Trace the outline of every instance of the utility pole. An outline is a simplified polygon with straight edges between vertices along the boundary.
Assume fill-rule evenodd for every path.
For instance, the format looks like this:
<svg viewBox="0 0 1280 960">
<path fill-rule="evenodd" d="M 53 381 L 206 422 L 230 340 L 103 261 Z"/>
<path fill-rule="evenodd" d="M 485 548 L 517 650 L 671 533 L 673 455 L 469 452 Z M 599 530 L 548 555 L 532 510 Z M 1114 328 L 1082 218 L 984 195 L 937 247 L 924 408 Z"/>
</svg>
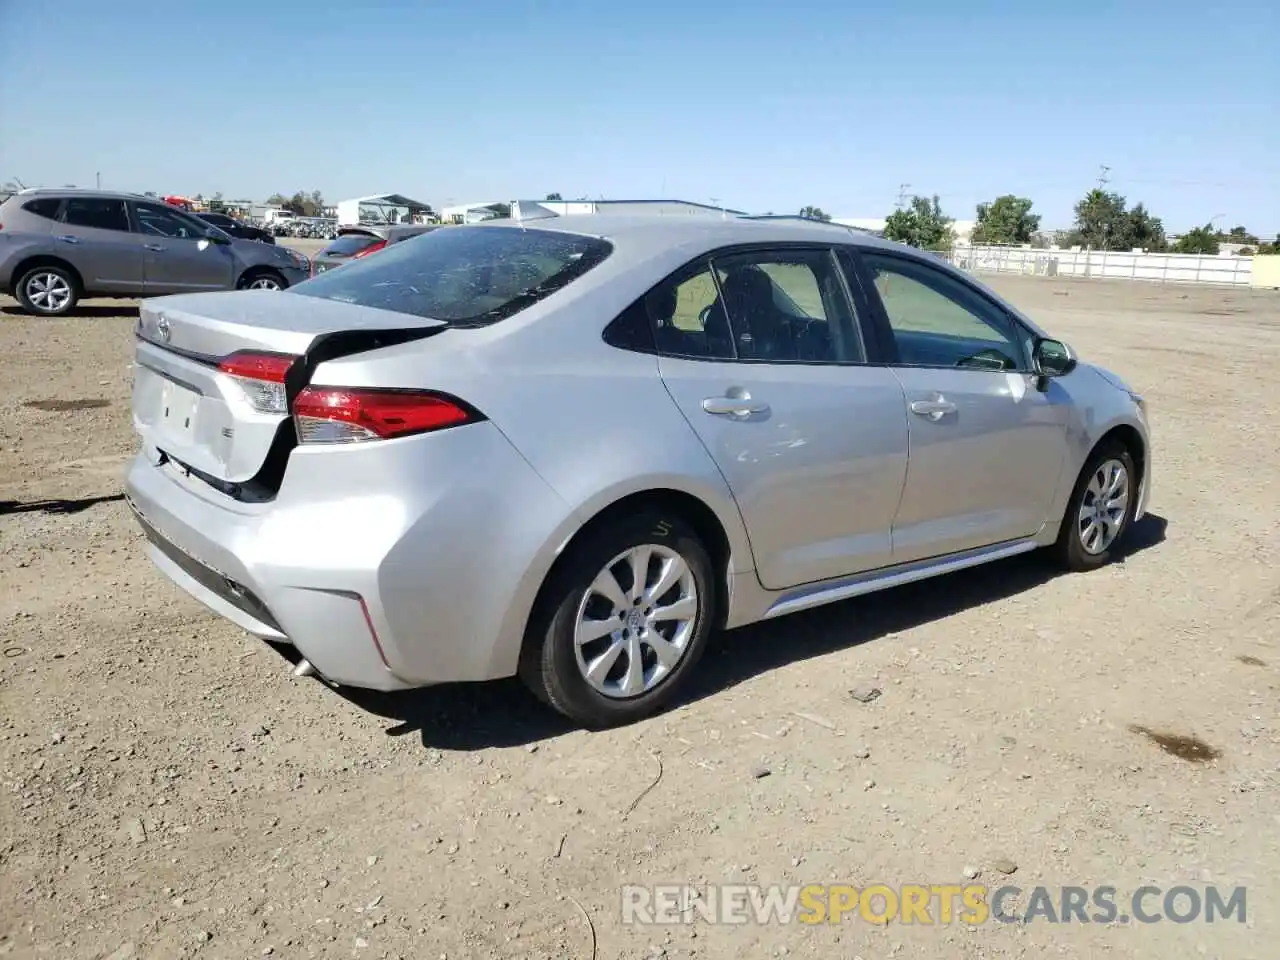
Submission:
<svg viewBox="0 0 1280 960">
<path fill-rule="evenodd" d="M 899 191 L 896 205 L 897 209 L 903 209 L 906 202 L 906 191 L 911 185 L 908 183 L 902 183 L 899 187 Z"/>
<path fill-rule="evenodd" d="M 96 186 L 98 190 L 101 190 L 101 173 L 97 171 L 96 175 Z"/>
<path fill-rule="evenodd" d="M 1102 164 L 1100 167 L 1100 173 L 1097 180 L 1097 189 L 1102 190 L 1109 181 L 1109 172 L 1110 168 L 1108 165 Z"/>
</svg>

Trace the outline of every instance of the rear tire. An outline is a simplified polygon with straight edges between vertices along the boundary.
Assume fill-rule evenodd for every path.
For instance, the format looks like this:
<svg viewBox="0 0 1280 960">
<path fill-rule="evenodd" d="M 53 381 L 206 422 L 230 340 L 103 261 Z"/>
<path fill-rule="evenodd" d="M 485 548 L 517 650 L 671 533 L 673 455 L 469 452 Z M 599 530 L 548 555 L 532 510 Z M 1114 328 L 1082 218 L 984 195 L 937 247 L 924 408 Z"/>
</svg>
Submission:
<svg viewBox="0 0 1280 960">
<path fill-rule="evenodd" d="M 246 273 L 239 281 L 236 289 L 265 289 L 284 290 L 288 288 L 288 283 L 282 275 L 273 270 L 266 269 Z"/>
<path fill-rule="evenodd" d="M 545 586 L 530 624 L 520 667 L 521 678 L 537 697 L 582 726 L 597 729 L 630 723 L 660 711 L 675 699 L 706 647 L 716 615 L 717 590 L 710 556 L 692 529 L 676 515 L 649 510 L 603 526 L 572 546 Z M 638 583 L 632 571 L 640 569 Z"/>
<path fill-rule="evenodd" d="M 1063 517 L 1057 541 L 1053 548 L 1057 562 L 1067 570 L 1080 572 L 1095 569 L 1107 563 L 1128 530 L 1136 509 L 1139 492 L 1139 479 L 1132 456 L 1127 448 L 1117 441 L 1110 441 L 1094 449 L 1077 480 Z"/>
<path fill-rule="evenodd" d="M 31 314 L 46 317 L 58 317 L 65 316 L 74 310 L 82 294 L 78 278 L 67 268 L 54 265 L 45 265 L 29 269 L 19 279 L 15 287 L 16 296 L 23 308 Z"/>
</svg>

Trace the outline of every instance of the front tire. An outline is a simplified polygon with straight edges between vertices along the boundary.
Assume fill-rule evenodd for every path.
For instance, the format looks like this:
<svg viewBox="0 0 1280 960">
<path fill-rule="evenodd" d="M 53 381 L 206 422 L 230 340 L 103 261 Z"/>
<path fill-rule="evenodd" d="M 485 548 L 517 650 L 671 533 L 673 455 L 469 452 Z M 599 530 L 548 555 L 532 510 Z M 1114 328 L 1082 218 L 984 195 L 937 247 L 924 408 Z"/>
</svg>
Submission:
<svg viewBox="0 0 1280 960">
<path fill-rule="evenodd" d="M 258 270 L 242 277 L 237 286 L 240 290 L 253 289 L 284 290 L 288 288 L 288 283 L 282 275 L 273 270 Z"/>
<path fill-rule="evenodd" d="M 17 299 L 27 312 L 44 317 L 61 317 L 73 312 L 81 295 L 78 278 L 68 269 L 58 266 L 39 266 L 26 271 L 16 285 Z"/>
<path fill-rule="evenodd" d="M 1094 450 L 1078 478 L 1065 512 L 1054 549 L 1058 562 L 1069 571 L 1085 571 L 1107 564 L 1128 529 L 1136 509 L 1139 490 L 1139 479 L 1131 453 L 1122 443 L 1108 442 Z"/>
<path fill-rule="evenodd" d="M 656 511 L 647 511 L 603 526 L 573 546 L 549 579 L 531 623 L 520 670 L 522 679 L 538 697 L 575 722 L 592 729 L 623 725 L 653 714 L 670 704 L 702 655 L 715 622 L 717 590 L 710 557 L 693 530 L 678 516 Z"/>
</svg>

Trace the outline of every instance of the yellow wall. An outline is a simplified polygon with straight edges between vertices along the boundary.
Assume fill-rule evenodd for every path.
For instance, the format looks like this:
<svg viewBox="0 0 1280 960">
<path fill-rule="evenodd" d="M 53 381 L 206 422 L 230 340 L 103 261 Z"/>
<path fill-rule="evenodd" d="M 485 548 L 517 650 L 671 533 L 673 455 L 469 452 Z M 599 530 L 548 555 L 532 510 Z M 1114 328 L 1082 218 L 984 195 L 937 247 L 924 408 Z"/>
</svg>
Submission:
<svg viewBox="0 0 1280 960">
<path fill-rule="evenodd" d="M 1251 280 L 1251 286 L 1255 288 L 1280 288 L 1280 255 L 1262 255 L 1253 257 Z"/>
</svg>

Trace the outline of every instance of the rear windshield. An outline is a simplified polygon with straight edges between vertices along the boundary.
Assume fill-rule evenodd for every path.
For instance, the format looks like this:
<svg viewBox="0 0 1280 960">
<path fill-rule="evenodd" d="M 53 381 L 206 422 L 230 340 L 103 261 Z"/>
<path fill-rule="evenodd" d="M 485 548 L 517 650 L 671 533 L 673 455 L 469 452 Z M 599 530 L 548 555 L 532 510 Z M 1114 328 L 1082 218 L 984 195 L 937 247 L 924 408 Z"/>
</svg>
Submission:
<svg viewBox="0 0 1280 960">
<path fill-rule="evenodd" d="M 377 243 L 381 239 L 373 235 L 361 233 L 349 233 L 339 237 L 322 252 L 321 256 L 332 257 L 351 257 Z"/>
<path fill-rule="evenodd" d="M 290 292 L 446 321 L 456 325 L 482 325 L 504 319 L 556 292 L 606 259 L 613 249 L 608 242 L 598 238 L 559 232 L 511 227 L 458 226 L 438 229 L 297 285 Z"/>
</svg>

